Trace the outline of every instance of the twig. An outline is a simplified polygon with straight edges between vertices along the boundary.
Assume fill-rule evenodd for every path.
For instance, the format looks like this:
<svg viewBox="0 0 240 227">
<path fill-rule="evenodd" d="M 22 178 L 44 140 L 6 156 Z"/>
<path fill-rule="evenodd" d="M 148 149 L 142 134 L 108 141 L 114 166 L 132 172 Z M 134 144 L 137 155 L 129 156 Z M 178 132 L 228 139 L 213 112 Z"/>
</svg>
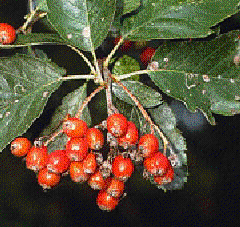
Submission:
<svg viewBox="0 0 240 227">
<path fill-rule="evenodd" d="M 97 74 L 95 69 L 91 63 L 85 56 L 82 52 L 75 47 L 70 45 L 66 45 L 68 46 L 73 50 L 79 54 L 87 64 L 90 68 L 93 74 L 96 75 L 97 75 Z"/>
<path fill-rule="evenodd" d="M 112 57 L 115 53 L 121 44 L 123 43 L 124 39 L 122 36 L 117 44 L 107 57 L 104 63 L 104 67 L 107 67 L 109 63 L 109 61 L 110 61 Z"/>
</svg>

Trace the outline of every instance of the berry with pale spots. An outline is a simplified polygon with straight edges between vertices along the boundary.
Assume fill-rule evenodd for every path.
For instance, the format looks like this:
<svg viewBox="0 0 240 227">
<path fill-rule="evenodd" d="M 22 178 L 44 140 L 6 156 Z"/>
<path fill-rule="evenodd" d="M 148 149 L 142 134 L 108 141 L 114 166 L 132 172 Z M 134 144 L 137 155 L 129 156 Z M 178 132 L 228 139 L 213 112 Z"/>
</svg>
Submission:
<svg viewBox="0 0 240 227">
<path fill-rule="evenodd" d="M 11 143 L 11 153 L 16 156 L 19 157 L 25 156 L 30 151 L 31 147 L 32 146 L 30 141 L 26 138 L 22 137 L 19 137 L 17 138 L 13 141 Z"/>
<path fill-rule="evenodd" d="M 39 185 L 43 187 L 43 189 L 50 189 L 55 186 L 60 182 L 60 175 L 52 172 L 49 172 L 46 167 L 42 169 L 41 169 L 38 174 L 38 181 Z"/>
<path fill-rule="evenodd" d="M 66 154 L 68 158 L 72 161 L 82 161 L 87 156 L 88 152 L 88 146 L 87 142 L 85 138 L 72 138 L 67 142 L 66 147 Z"/>
<path fill-rule="evenodd" d="M 50 154 L 49 155 L 48 164 L 47 162 L 47 167 L 48 171 L 56 173 L 62 173 L 67 171 L 69 167 L 70 163 L 70 161 L 66 154 L 65 150 L 56 150 Z"/>
<path fill-rule="evenodd" d="M 104 144 L 104 136 L 103 134 L 99 129 L 95 128 L 91 128 L 89 129 L 88 129 L 86 134 L 86 138 L 89 148 L 94 150 L 98 150 L 102 148 Z"/>
<path fill-rule="evenodd" d="M 46 146 L 42 146 L 38 147 L 36 146 L 32 146 L 26 157 L 26 167 L 34 171 L 38 171 L 46 166 L 48 161 L 48 151 Z"/>
<path fill-rule="evenodd" d="M 160 176 L 165 174 L 171 165 L 167 157 L 160 152 L 157 152 L 153 154 L 145 159 L 143 164 L 144 164 L 145 169 L 151 174 L 156 175 L 160 175 Z"/>
<path fill-rule="evenodd" d="M 108 194 L 106 191 L 102 190 L 98 193 L 98 194 L 96 202 L 100 209 L 103 210 L 110 211 L 114 210 L 117 205 L 118 205 L 119 201 L 119 199 Z"/>
<path fill-rule="evenodd" d="M 152 134 L 146 134 L 140 137 L 138 146 L 139 150 L 143 157 L 148 157 L 152 154 L 156 152 L 158 152 L 159 148 L 159 142 L 157 138 Z"/>
<path fill-rule="evenodd" d="M 83 162 L 80 162 L 74 161 L 72 162 L 71 163 L 69 169 L 71 179 L 73 180 L 71 181 L 78 182 L 84 182 L 88 180 L 89 176 L 90 175 L 85 172 L 84 173 Z"/>
<path fill-rule="evenodd" d="M 110 115 L 107 119 L 107 126 L 108 132 L 110 132 L 113 136 L 117 137 L 121 137 L 125 135 L 127 131 L 128 123 L 127 118 L 122 114 L 117 113 Z"/>
<path fill-rule="evenodd" d="M 86 134 L 88 127 L 86 122 L 77 118 L 73 117 L 68 117 L 68 118 L 63 124 L 63 132 L 69 137 L 84 137 Z"/>
</svg>

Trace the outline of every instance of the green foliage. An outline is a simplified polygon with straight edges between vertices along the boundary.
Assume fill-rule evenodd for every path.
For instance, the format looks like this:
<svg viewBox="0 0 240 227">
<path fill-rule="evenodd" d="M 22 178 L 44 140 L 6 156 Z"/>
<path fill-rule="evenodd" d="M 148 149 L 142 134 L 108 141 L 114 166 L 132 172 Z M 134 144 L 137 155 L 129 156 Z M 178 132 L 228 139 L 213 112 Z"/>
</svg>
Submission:
<svg viewBox="0 0 240 227">
<path fill-rule="evenodd" d="M 60 35 L 67 43 L 86 51 L 90 51 L 94 50 L 101 45 L 103 41 L 106 37 L 112 21 L 114 16 L 115 8 L 115 0 L 106 0 L 88 1 L 84 0 L 74 1 L 52 0 L 47 0 L 47 4 L 49 11 L 47 15 L 50 22 Z"/>
<path fill-rule="evenodd" d="M 169 42 L 159 48 L 156 52 L 153 61 L 158 61 L 160 69 L 165 67 L 167 70 L 159 71 L 154 71 L 149 73 L 150 77 L 159 88 L 165 93 L 185 103 L 189 110 L 194 111 L 198 108 L 206 115 L 210 123 L 214 125 L 215 121 L 211 112 L 226 115 L 233 115 L 240 112 L 239 94 L 240 94 L 239 66 L 234 63 L 234 58 L 238 53 L 239 43 L 238 36 L 239 32 L 235 31 L 222 35 L 211 41 L 183 42 L 177 43 Z M 167 62 L 167 68 L 165 66 Z"/>
<path fill-rule="evenodd" d="M 24 133 L 31 125 L 34 120 L 39 117 L 50 96 L 61 84 L 59 78 L 65 74 L 65 70 L 59 67 L 55 64 L 49 61 L 45 61 L 24 55 L 15 55 L 14 57 L 0 58 L 0 133 L 0 151 L 11 141 L 16 137 Z"/>
</svg>

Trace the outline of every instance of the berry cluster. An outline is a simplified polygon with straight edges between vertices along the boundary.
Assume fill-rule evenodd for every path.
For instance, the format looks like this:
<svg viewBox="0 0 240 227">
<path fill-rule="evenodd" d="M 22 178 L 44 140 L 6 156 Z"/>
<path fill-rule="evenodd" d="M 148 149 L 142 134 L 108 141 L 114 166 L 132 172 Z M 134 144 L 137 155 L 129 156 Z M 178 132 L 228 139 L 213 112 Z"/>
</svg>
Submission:
<svg viewBox="0 0 240 227">
<path fill-rule="evenodd" d="M 99 191 L 96 202 L 100 209 L 110 211 L 115 208 L 124 194 L 125 183 L 131 176 L 134 170 L 134 164 L 143 163 L 145 170 L 149 176 L 153 177 L 156 184 L 161 185 L 166 184 L 172 181 L 174 176 L 174 172 L 169 160 L 164 154 L 159 151 L 159 140 L 152 134 L 145 134 L 139 138 L 138 130 L 134 123 L 130 121 L 123 115 L 118 112 L 109 116 L 106 121 L 106 124 L 102 124 L 93 128 L 88 128 L 86 122 L 78 118 L 68 116 L 63 123 L 62 130 L 68 138 L 65 148 L 65 150 L 56 150 L 49 154 L 47 147 L 42 143 L 35 141 L 33 147 L 27 138 L 21 137 L 16 138 L 11 144 L 11 152 L 16 156 L 21 157 L 26 156 L 26 164 L 27 168 L 33 170 L 37 173 L 38 183 L 45 189 L 52 188 L 58 184 L 62 175 L 66 173 L 70 173 L 70 178 L 75 182 L 87 182 L 91 188 Z M 98 151 L 103 148 L 104 142 L 104 135 L 100 127 L 107 130 L 107 140 L 109 143 L 109 152 L 106 160 L 103 160 L 102 153 Z"/>
</svg>

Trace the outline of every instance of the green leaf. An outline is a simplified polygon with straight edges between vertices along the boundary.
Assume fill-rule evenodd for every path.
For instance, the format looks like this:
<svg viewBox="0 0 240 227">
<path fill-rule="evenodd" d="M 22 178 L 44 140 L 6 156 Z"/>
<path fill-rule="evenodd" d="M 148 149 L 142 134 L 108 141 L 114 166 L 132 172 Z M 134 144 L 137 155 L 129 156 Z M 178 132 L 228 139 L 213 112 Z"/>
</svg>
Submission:
<svg viewBox="0 0 240 227">
<path fill-rule="evenodd" d="M 87 83 L 85 83 L 85 84 L 74 91 L 65 96 L 62 101 L 62 105 L 57 108 L 52 118 L 50 123 L 44 130 L 42 134 L 44 136 L 48 136 L 55 132 L 55 131 L 59 130 L 65 117 L 69 114 L 72 116 L 76 115 L 83 102 L 87 96 Z M 67 137 L 65 134 L 61 134 L 55 138 L 55 140 L 48 145 L 48 152 L 50 153 L 57 149 L 65 149 L 65 146 L 67 141 Z M 91 124 L 91 119 L 88 107 L 84 107 L 83 114 L 81 118 L 83 120 L 90 126 Z"/>
<path fill-rule="evenodd" d="M 30 34 L 23 35 L 25 34 L 18 34 L 17 37 L 16 41 L 12 44 L 10 45 L 1 45 L 0 43 L 0 48 L 7 48 L 5 49 L 20 47 L 37 45 L 52 44 L 58 44 L 62 45 L 67 43 L 57 34 L 39 33 L 30 33 Z"/>
<path fill-rule="evenodd" d="M 140 66 L 137 60 L 126 55 L 122 55 L 124 56 L 120 58 L 115 62 L 113 69 L 113 74 L 118 75 L 128 74 L 133 72 L 136 71 L 140 70 Z M 139 75 L 134 75 L 129 79 L 138 81 L 139 79 Z M 128 78 L 127 79 L 128 81 Z"/>
<path fill-rule="evenodd" d="M 240 83 L 239 74 L 240 72 L 238 64 L 234 63 L 235 57 L 239 55 L 239 51 L 240 43 L 238 37 L 239 31 L 234 31 L 227 34 L 222 35 L 212 41 L 184 42 L 177 43 L 169 42 L 159 48 L 156 52 L 153 61 L 157 61 L 159 65 L 159 69 L 164 68 L 166 70 L 155 71 L 149 72 L 150 77 L 153 81 L 163 92 L 168 94 L 168 95 L 184 102 L 188 109 L 194 112 L 197 108 L 201 110 L 207 118 L 209 122 L 213 125 L 215 124 L 215 120 L 212 114 L 212 112 L 225 115 L 233 115 L 240 112 L 239 98 L 240 96 Z"/>
<path fill-rule="evenodd" d="M 83 50 L 88 51 L 95 49 L 101 45 L 103 41 L 107 36 L 110 27 L 114 17 L 115 9 L 115 0 L 98 0 L 94 1 L 86 0 L 73 0 L 69 1 L 61 0 L 47 0 L 48 9 L 49 9 L 47 16 L 49 20 L 53 26 L 64 40 L 71 45 L 76 46 Z"/>
<path fill-rule="evenodd" d="M 35 3 L 39 10 L 46 12 L 48 12 L 47 1 L 48 0 L 36 0 L 36 3 Z"/>
<path fill-rule="evenodd" d="M 135 10 L 140 6 L 140 1 L 142 0 L 125 0 L 121 1 L 117 0 L 116 2 L 116 6 L 115 17 L 113 22 L 113 26 L 117 28 L 117 27 L 121 26 L 120 21 L 123 15 L 128 14 Z"/>
<path fill-rule="evenodd" d="M 124 2 L 123 10 L 123 14 L 129 13 L 135 10 L 140 6 L 140 2 L 142 1 L 139 0 L 126 0 L 122 1 Z"/>
<path fill-rule="evenodd" d="M 16 55 L 12 57 L 0 58 L 0 150 L 1 150 L 16 137 L 22 135 L 31 125 L 34 120 L 39 117 L 50 96 L 62 83 L 59 79 L 66 73 L 65 70 L 59 67 L 55 64 L 49 61 L 46 61 L 23 55 Z"/>
<path fill-rule="evenodd" d="M 136 81 L 122 81 L 122 83 L 126 88 L 132 92 L 132 93 L 139 101 L 144 107 L 149 108 L 155 106 L 156 106 L 162 103 L 162 99 L 161 94 L 149 87 L 145 85 L 140 82 Z M 115 83 L 113 83 L 112 86 L 112 90 L 115 95 L 120 99 L 132 105 L 136 105 L 135 104 L 125 91 L 118 85 Z"/>
<path fill-rule="evenodd" d="M 119 26 L 122 35 L 128 35 L 129 40 L 140 40 L 163 39 L 190 38 L 205 37 L 215 32 L 216 31 L 209 29 L 213 26 L 239 11 L 238 6 L 239 0 L 229 0 L 226 5 L 226 0 L 210 0 L 206 1 L 198 0 L 170 0 L 166 1 L 148 0 L 143 0 L 142 9 L 137 14 L 125 19 L 123 23 L 123 27 Z"/>
</svg>

